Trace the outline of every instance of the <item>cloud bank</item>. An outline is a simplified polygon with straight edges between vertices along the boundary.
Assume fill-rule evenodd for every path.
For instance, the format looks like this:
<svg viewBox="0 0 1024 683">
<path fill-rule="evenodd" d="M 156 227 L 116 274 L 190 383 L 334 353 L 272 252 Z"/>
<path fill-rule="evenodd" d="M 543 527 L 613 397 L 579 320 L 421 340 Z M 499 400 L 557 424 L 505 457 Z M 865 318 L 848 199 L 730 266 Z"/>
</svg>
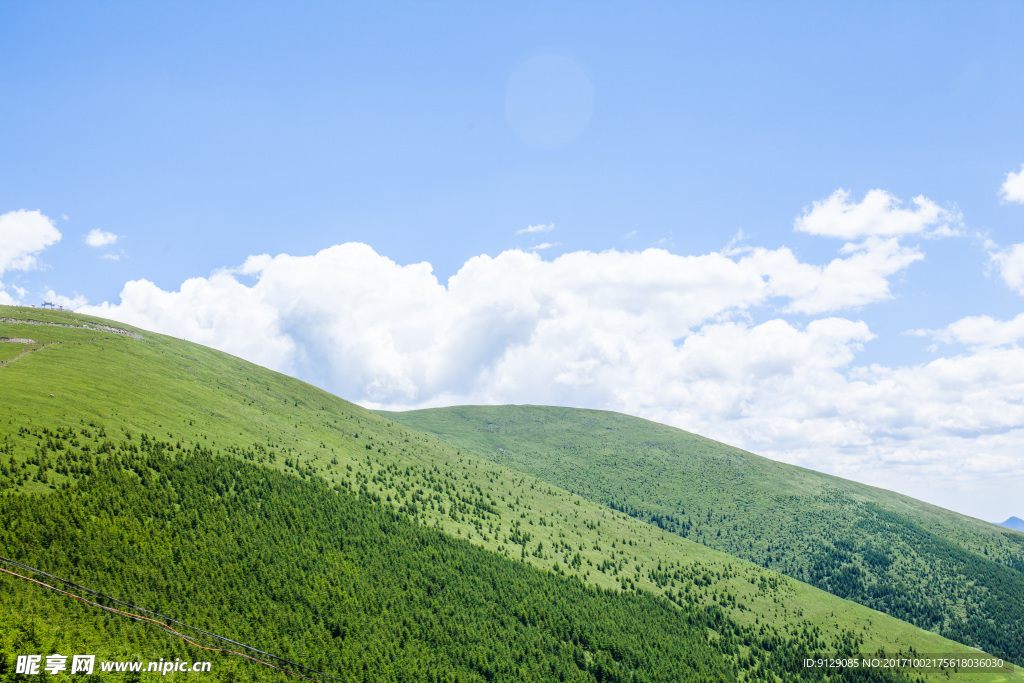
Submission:
<svg viewBox="0 0 1024 683">
<path fill-rule="evenodd" d="M 798 218 L 797 229 L 850 239 L 827 264 L 802 263 L 789 249 L 733 248 L 691 257 L 663 250 L 572 252 L 547 261 L 534 251 L 515 250 L 470 259 L 446 284 L 437 280 L 429 263 L 400 265 L 361 243 L 340 244 L 309 256 L 251 256 L 240 267 L 184 282 L 178 291 L 165 291 L 145 279 L 126 283 L 119 302 L 79 309 L 206 344 L 304 379 L 367 406 L 397 409 L 459 404 L 536 403 L 610 409 L 651 418 L 787 461 L 867 481 L 878 472 L 945 477 L 950 487 L 965 477 L 1024 477 L 1024 351 L 1017 347 L 1022 323 L 964 319 L 944 330 L 918 333 L 973 344 L 966 352 L 910 367 L 858 366 L 855 358 L 876 336 L 856 314 L 859 307 L 891 298 L 889 279 L 925 256 L 918 248 L 901 244 L 899 235 L 931 233 L 953 223 L 953 216 L 921 197 L 909 211 L 887 196 L 869 196 L 856 206 L 839 192 Z M 813 317 L 799 324 L 784 318 L 790 312 Z"/>
<path fill-rule="evenodd" d="M 178 292 L 165 292 L 146 280 L 127 282 L 119 303 L 81 309 L 209 344 L 274 368 L 314 378 L 350 397 L 383 405 L 419 405 L 457 398 L 471 400 L 528 399 L 539 391 L 561 402 L 592 403 L 597 389 L 603 402 L 621 401 L 639 362 L 661 376 L 660 366 L 699 367 L 704 359 L 693 355 L 699 329 L 707 335 L 714 325 L 731 324 L 736 334 L 764 335 L 770 328 L 746 328 L 739 320 L 752 308 L 778 299 L 787 309 L 825 313 L 890 297 L 886 278 L 922 256 L 883 239 L 844 250 L 843 256 L 822 267 L 799 262 L 788 249 L 751 251 L 737 259 L 718 253 L 684 257 L 664 250 L 575 252 L 545 262 L 537 253 L 515 250 L 471 259 L 445 285 L 438 281 L 427 263 L 401 266 L 360 243 L 337 245 L 311 256 L 252 256 L 239 268 L 185 281 Z M 871 337 L 861 323 L 829 323 L 830 339 L 859 343 Z M 819 321 L 791 333 L 821 338 L 825 323 Z M 797 361 L 782 349 L 774 351 L 776 365 Z M 764 337 L 760 343 L 772 347 L 774 337 Z"/>
</svg>

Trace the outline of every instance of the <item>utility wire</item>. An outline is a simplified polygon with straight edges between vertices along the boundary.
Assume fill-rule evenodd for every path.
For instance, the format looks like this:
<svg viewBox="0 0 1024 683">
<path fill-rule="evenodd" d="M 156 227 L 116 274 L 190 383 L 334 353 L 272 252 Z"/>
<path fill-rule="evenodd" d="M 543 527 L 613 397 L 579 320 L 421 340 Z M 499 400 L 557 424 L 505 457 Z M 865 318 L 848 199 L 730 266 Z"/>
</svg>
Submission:
<svg viewBox="0 0 1024 683">
<path fill-rule="evenodd" d="M 242 653 L 215 647 L 206 647 L 190 640 L 187 636 L 159 622 L 149 618 L 131 614 L 117 609 L 94 602 L 71 593 L 28 577 L 23 576 L 0 566 L 0 572 L 35 583 L 82 602 L 99 608 L 109 612 L 125 616 L 135 620 L 140 620 L 152 623 L 164 630 L 180 637 L 188 643 L 205 650 L 235 654 L 270 668 L 311 681 L 315 683 L 321 683 L 312 679 L 259 660 Z"/>
<path fill-rule="evenodd" d="M 160 614 L 104 594 L 9 558 L 0 556 L 0 560 L 21 568 L 60 582 L 65 585 L 124 606 L 135 611 L 149 614 L 179 626 L 199 632 L 216 639 L 265 656 L 316 675 L 347 683 L 344 679 L 327 674 L 253 647 L 170 618 Z M 164 630 L 180 637 L 188 643 L 205 650 L 217 651 L 238 655 L 255 662 L 293 676 L 320 683 L 319 681 L 257 659 L 241 652 L 215 647 L 212 643 L 192 635 L 187 636 L 170 627 L 155 620 L 137 614 L 133 614 L 91 601 L 82 597 L 47 584 L 0 567 L 1 572 L 29 581 L 85 603 L 132 619 L 150 622 Z M 206 647 L 193 641 L 204 643 L 212 647 Z"/>
<path fill-rule="evenodd" d="M 0 556 L 0 560 L 15 566 L 58 581 L 69 587 L 89 593 L 103 599 L 119 604 L 136 611 L 146 613 L 191 629 L 202 632 L 201 630 L 163 616 L 159 614 L 103 594 L 40 570 L 14 560 Z M 215 644 L 197 637 L 192 638 L 197 641 L 211 646 Z M 145 619 L 138 615 L 130 615 L 136 622 Z M 53 589 L 75 598 L 80 597 L 55 588 Z M 6 573 L 33 581 L 30 577 L 23 577 L 10 571 Z M 98 607 L 105 608 L 103 604 Z"/>
</svg>

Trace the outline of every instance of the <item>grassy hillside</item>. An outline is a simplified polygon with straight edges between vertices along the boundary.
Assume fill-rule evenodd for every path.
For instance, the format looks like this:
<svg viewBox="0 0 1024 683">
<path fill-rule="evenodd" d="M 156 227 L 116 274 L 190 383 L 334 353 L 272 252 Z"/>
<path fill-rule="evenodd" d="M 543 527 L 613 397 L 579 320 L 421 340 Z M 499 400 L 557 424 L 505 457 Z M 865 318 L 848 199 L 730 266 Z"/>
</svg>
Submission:
<svg viewBox="0 0 1024 683">
<path fill-rule="evenodd" d="M 280 583 L 250 581 L 267 559 L 260 547 L 290 549 L 294 534 L 313 533 L 315 552 L 329 552 L 321 528 L 297 524 L 295 515 L 313 498 L 312 511 L 359 504 L 393 515 L 394 524 L 430 527 L 429 547 L 455 538 L 457 547 L 481 546 L 501 577 L 534 576 L 530 564 L 561 585 L 576 580 L 662 606 L 609 608 L 643 613 L 669 605 L 694 623 L 705 624 L 709 657 L 749 681 L 769 670 L 789 676 L 814 677 L 777 658 L 805 651 L 834 651 L 854 647 L 862 651 L 969 652 L 966 648 L 886 616 L 692 542 L 364 410 L 306 384 L 194 344 L 74 314 L 0 307 L 0 338 L 31 340 L 0 343 L 6 362 L 0 366 L 0 486 L 4 506 L 5 551 L 24 540 L 19 550 L 47 568 L 110 590 L 155 597 L 194 542 L 220 550 L 209 534 L 228 539 L 237 560 L 216 593 L 219 609 L 198 612 L 181 603 L 165 603 L 198 621 L 229 625 L 267 620 L 266 630 L 251 633 L 273 651 L 279 630 L 292 643 L 303 619 L 321 620 L 325 603 L 309 598 L 297 614 L 281 611 Z M 12 620 L 0 619 L 8 665 L 25 633 L 56 642 L 74 633 L 47 621 L 23 586 L 6 585 L 0 598 Z M 265 538 L 256 533 L 250 507 L 223 508 L 240 480 L 254 477 L 231 468 L 243 466 L 301 487 L 283 495 L 260 493 L 260 521 L 271 511 L 291 511 Z M 344 572 L 375 572 L 388 585 L 406 585 L 424 570 L 415 558 L 356 567 L 335 556 L 339 568 L 330 581 L 342 582 Z M 102 560 L 118 546 L 116 528 L 164 529 L 119 562 Z M 184 546 L 172 529 L 200 522 L 185 513 L 214 505 L 222 519 Z M 228 477 L 196 486 L 173 478 L 206 460 L 219 463 L 214 472 Z M 53 532 L 34 542 L 26 530 L 53 527 L 70 515 L 82 533 L 76 546 Z M 301 561 L 280 568 L 288 582 L 322 592 Z M 330 658 L 347 675 L 374 678 L 371 668 Z M 239 584 L 260 592 L 249 607 L 229 597 Z M 168 513 L 153 514 L 153 482 L 165 482 L 170 492 L 157 494 Z M 189 591 L 211 575 L 210 565 L 190 569 Z M 76 642 L 107 642 L 96 626 L 85 626 Z M 380 618 L 380 601 L 361 604 L 363 621 Z M 581 672 L 602 657 L 599 650 L 580 652 Z M 960 675 L 960 679 L 995 681 L 1020 676 Z M 332 538 L 349 539 L 349 531 L 331 522 Z M 136 565 L 137 572 L 121 584 L 115 576 Z M 243 550 L 233 547 L 250 537 L 264 540 Z M 479 618 L 500 620 L 502 606 Z M 491 583 L 494 593 L 505 591 L 504 578 Z M 139 495 L 138 505 L 118 506 L 118 502 Z M 216 621 L 240 612 L 245 621 Z M 461 563 L 472 573 L 482 559 Z M 559 642 L 573 642 L 574 632 L 563 632 Z M 100 325 L 116 326 L 137 336 L 121 334 Z M 143 486 L 134 494 L 129 489 L 136 478 Z M 652 631 L 652 642 L 671 647 Z M 625 629 L 642 627 L 635 618 Z"/>
<path fill-rule="evenodd" d="M 360 681 L 735 680 L 739 645 L 754 637 L 708 610 L 680 610 L 664 599 L 600 590 L 513 562 L 410 521 L 402 515 L 349 494 L 334 493 L 319 481 L 307 481 L 195 448 L 183 452 L 170 443 L 147 439 L 125 442 L 80 482 L 49 495 L 0 496 L 0 516 L 19 525 L 0 532 L 0 546 L 29 563 L 183 620 L 222 633 L 324 672 Z M 211 657 L 147 625 L 112 619 L 107 614 L 3 576 L 0 580 L 0 643 L 11 653 L 91 652 L 106 658 L 207 660 Z M 236 658 L 214 656 L 211 670 L 220 681 L 244 674 L 246 679 L 275 680 L 280 676 Z M 765 653 L 761 666 L 792 667 L 782 653 Z M 795 643 L 785 657 L 807 656 Z M 706 634 L 712 626 L 727 636 L 713 639 Z"/>
<path fill-rule="evenodd" d="M 684 431 L 632 417 L 608 412 L 532 406 L 446 408 L 385 415 L 412 427 L 434 433 L 464 449 L 612 507 L 678 535 L 770 568 L 965 643 L 1020 661 L 1024 661 L 1024 535 L 894 493 L 769 460 Z"/>
</svg>

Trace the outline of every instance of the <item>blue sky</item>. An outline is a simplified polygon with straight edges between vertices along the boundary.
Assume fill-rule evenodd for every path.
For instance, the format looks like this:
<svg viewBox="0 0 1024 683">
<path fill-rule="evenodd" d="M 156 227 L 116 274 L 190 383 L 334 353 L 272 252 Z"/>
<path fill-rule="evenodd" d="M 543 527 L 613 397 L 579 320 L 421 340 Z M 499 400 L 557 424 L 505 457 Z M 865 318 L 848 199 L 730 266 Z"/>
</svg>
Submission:
<svg viewBox="0 0 1024 683">
<path fill-rule="evenodd" d="M 993 521 L 1024 514 L 1024 381 L 1011 371 L 1019 356 L 1024 264 L 1024 197 L 1017 201 L 1016 174 L 1024 168 L 1024 3 L 158 3 L 41 2 L 0 4 L 0 274 L 0 299 L 29 304 L 56 297 L 69 305 L 213 345 L 297 376 L 364 405 L 401 408 L 464 402 L 566 403 L 642 414 L 774 457 L 896 490 Z M 714 359 L 710 350 L 735 353 L 734 364 Z"/>
</svg>

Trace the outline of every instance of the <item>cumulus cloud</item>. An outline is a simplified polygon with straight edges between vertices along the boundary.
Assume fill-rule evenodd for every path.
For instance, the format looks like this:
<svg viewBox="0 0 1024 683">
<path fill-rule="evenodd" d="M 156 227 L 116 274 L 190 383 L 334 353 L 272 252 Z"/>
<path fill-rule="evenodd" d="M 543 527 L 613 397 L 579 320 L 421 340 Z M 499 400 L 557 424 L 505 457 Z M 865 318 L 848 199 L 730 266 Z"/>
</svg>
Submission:
<svg viewBox="0 0 1024 683">
<path fill-rule="evenodd" d="M 1024 164 L 1022 164 L 1020 171 L 1015 173 L 1011 172 L 1007 173 L 1006 178 L 1000 189 L 1000 196 L 1003 201 L 1007 202 L 1024 203 Z"/>
<path fill-rule="evenodd" d="M 579 252 L 546 262 L 537 254 L 517 250 L 470 259 L 446 286 L 437 281 L 428 263 L 400 266 L 362 244 L 344 244 L 307 256 L 251 256 L 237 271 L 186 281 L 178 292 L 165 292 L 145 280 L 127 283 L 118 305 L 106 304 L 84 310 L 200 341 L 283 371 L 299 373 L 352 398 L 390 403 L 423 401 L 447 392 L 475 392 L 489 382 L 481 373 L 491 372 L 505 355 L 530 342 L 544 347 L 563 335 L 566 344 L 594 329 L 629 324 L 612 336 L 657 329 L 673 338 L 685 334 L 689 327 L 733 308 L 745 308 L 764 299 L 765 285 L 758 275 L 717 254 L 683 258 L 658 249 L 640 253 Z M 241 284 L 235 275 L 256 276 L 254 285 Z"/>
<path fill-rule="evenodd" d="M 552 231 L 555 227 L 553 223 L 547 224 L 530 225 L 526 228 L 517 231 L 516 234 L 544 233 Z"/>
<path fill-rule="evenodd" d="M 21 305 L 21 302 L 27 294 L 27 289 L 12 284 L 11 288 L 15 294 L 13 296 L 10 292 L 6 291 L 4 283 L 0 282 L 0 305 Z"/>
<path fill-rule="evenodd" d="M 751 249 L 742 253 L 681 256 L 659 249 L 568 253 L 547 262 L 537 252 L 516 250 L 472 258 L 445 284 L 438 281 L 428 263 L 401 266 L 361 243 L 340 244 L 310 256 L 253 256 L 236 269 L 186 281 L 178 292 L 167 292 L 144 280 L 127 283 L 118 304 L 84 307 L 84 311 L 199 341 L 282 371 L 296 374 L 353 399 L 384 405 L 412 405 L 451 400 L 530 400 L 542 385 L 555 402 L 580 404 L 599 387 L 624 387 L 602 398 L 613 403 L 642 386 L 640 366 L 646 367 L 652 382 L 661 382 L 667 365 L 676 365 L 689 385 L 696 381 L 685 372 L 709 373 L 710 364 L 698 351 L 712 332 L 753 339 L 761 353 L 746 348 L 735 352 L 746 359 L 765 357 L 751 368 L 788 367 L 814 347 L 832 364 L 849 362 L 852 351 L 872 337 L 864 325 L 831 317 L 799 329 L 782 322 L 745 328 L 751 308 L 776 303 L 785 311 L 816 314 L 833 312 L 890 297 L 887 278 L 922 256 L 890 239 L 870 239 L 859 245 L 847 245 L 832 262 L 820 266 L 801 262 L 787 249 Z M 730 348 L 716 337 L 709 348 Z M 242 275 L 256 277 L 254 285 L 239 281 Z"/>
<path fill-rule="evenodd" d="M 295 372 L 292 358 L 296 346 L 278 324 L 278 312 L 259 300 L 250 287 L 246 287 L 225 271 L 207 278 L 196 278 L 185 281 L 177 292 L 166 292 L 147 280 L 129 281 L 121 292 L 122 303 L 116 307 L 105 302 L 98 306 L 81 306 L 78 311 L 131 323 L 136 322 L 144 328 L 187 339 L 231 353 L 270 368 Z"/>
<path fill-rule="evenodd" d="M 1020 294 L 1024 294 L 1024 243 L 1012 245 L 1008 249 L 990 252 L 991 261 L 998 269 L 1001 277 L 1008 287 Z"/>
<path fill-rule="evenodd" d="M 774 250 L 758 248 L 744 250 L 732 249 L 732 253 L 747 253 L 740 263 L 747 266 L 766 279 L 767 290 L 771 295 L 790 299 L 783 309 L 787 312 L 814 314 L 860 306 L 891 298 L 889 277 L 924 257 L 923 253 L 915 248 L 901 246 L 897 240 L 872 237 L 861 243 L 847 243 L 840 251 L 842 256 L 823 266 L 801 263 L 787 247 Z"/>
<path fill-rule="evenodd" d="M 36 255 L 47 247 L 60 241 L 62 235 L 55 226 L 53 221 L 39 211 L 17 210 L 0 215 L 0 275 L 12 270 L 30 270 L 39 266 Z"/>
<path fill-rule="evenodd" d="M 960 223 L 961 217 L 957 212 L 945 209 L 922 195 L 912 198 L 912 204 L 917 208 L 902 208 L 902 202 L 888 192 L 878 189 L 870 190 L 861 202 L 850 201 L 850 191 L 839 188 L 826 200 L 816 201 L 797 218 L 793 226 L 796 231 L 851 240 L 869 237 L 893 237 L 917 234 L 928 236 L 947 236 L 955 233 L 954 226 Z"/>
<path fill-rule="evenodd" d="M 859 369 L 851 375 L 849 391 L 842 401 L 857 408 L 866 428 L 874 435 L 904 441 L 918 451 L 926 443 L 952 443 L 976 438 L 997 436 L 1012 432 L 1024 433 L 1020 428 L 1024 414 L 1024 349 L 989 347 L 958 355 L 940 358 L 923 365 L 894 368 L 875 366 Z M 1017 455 L 1018 474 L 1024 473 L 1024 460 Z M 955 466 L 954 460 L 940 463 L 946 466 Z M 969 453 L 958 448 L 960 457 Z"/>
<path fill-rule="evenodd" d="M 80 308 L 88 304 L 86 297 L 80 295 L 76 292 L 74 296 L 70 297 L 58 294 L 52 289 L 48 289 L 45 296 L 46 300 L 64 308 L 72 310 Z"/>
<path fill-rule="evenodd" d="M 930 336 L 941 342 L 948 343 L 958 343 L 973 347 L 990 347 L 1016 345 L 1024 336 L 1024 312 L 1009 321 L 998 320 L 986 315 L 965 317 L 939 330 L 909 330 L 908 334 L 920 336 Z"/>
<path fill-rule="evenodd" d="M 757 387 L 756 377 L 793 376 L 796 367 L 843 367 L 872 335 L 864 323 L 831 317 L 798 328 L 779 319 L 755 326 L 746 322 L 749 310 L 780 297 L 784 307 L 802 311 L 830 311 L 886 297 L 885 277 L 919 256 L 883 239 L 849 251 L 823 267 L 798 262 L 789 250 L 753 250 L 737 260 L 718 253 L 685 257 L 655 248 L 640 252 L 572 252 L 547 262 L 535 253 L 515 250 L 471 259 L 446 284 L 437 281 L 429 264 L 399 265 L 362 244 L 337 245 L 311 256 L 252 256 L 240 268 L 186 281 L 178 292 L 165 292 L 146 280 L 127 283 L 118 304 L 84 307 L 83 311 L 192 339 L 326 386 L 344 396 L 376 405 L 407 406 L 460 402 L 545 401 L 577 405 L 593 403 L 644 412 L 678 401 L 692 406 L 688 415 L 695 420 L 705 405 L 725 415 L 741 414 Z M 242 284 L 240 275 L 256 277 L 254 285 Z M 857 276 L 870 284 L 855 287 Z"/>
<path fill-rule="evenodd" d="M 113 233 L 103 231 L 99 229 L 93 229 L 84 236 L 84 240 L 87 245 L 94 248 L 100 248 L 115 244 L 120 236 Z"/>
</svg>

